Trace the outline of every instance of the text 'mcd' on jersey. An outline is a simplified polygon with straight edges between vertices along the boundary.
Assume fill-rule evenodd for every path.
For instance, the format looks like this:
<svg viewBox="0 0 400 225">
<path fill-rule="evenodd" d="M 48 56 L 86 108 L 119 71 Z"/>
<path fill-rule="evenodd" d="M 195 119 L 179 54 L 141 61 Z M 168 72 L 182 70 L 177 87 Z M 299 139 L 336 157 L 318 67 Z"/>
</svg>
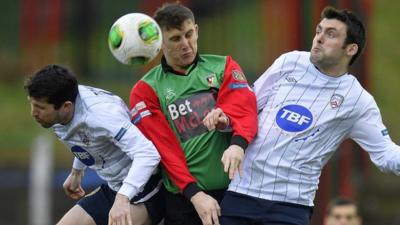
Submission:
<svg viewBox="0 0 400 225">
<path fill-rule="evenodd" d="M 311 112 L 306 108 L 300 105 L 296 105 L 292 104 L 294 105 L 287 105 L 281 108 L 278 112 L 276 116 L 276 122 L 279 127 L 285 131 L 290 132 L 300 132 L 305 130 L 310 127 L 313 121 L 313 116 Z"/>
<path fill-rule="evenodd" d="M 77 158 L 83 163 L 87 166 L 92 166 L 95 162 L 94 158 L 89 154 L 86 150 L 79 146 L 73 146 L 71 149 L 72 152 L 75 156 Z"/>
<path fill-rule="evenodd" d="M 206 115 L 215 107 L 216 103 L 213 91 L 207 91 L 205 92 L 200 92 L 186 98 L 179 99 L 172 103 L 167 106 L 169 114 L 182 141 L 184 142 L 194 137 L 202 134 L 208 131 L 202 122 Z"/>
</svg>

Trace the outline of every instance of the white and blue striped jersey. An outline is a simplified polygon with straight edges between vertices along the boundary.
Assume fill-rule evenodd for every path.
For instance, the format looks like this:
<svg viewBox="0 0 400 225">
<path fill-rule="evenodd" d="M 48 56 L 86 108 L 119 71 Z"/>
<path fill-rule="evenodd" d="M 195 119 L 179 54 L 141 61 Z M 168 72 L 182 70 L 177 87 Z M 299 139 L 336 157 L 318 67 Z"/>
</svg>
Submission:
<svg viewBox="0 0 400 225">
<path fill-rule="evenodd" d="M 71 151 L 75 156 L 73 168 L 81 170 L 88 167 L 96 171 L 99 176 L 108 183 L 109 187 L 115 191 L 127 196 L 131 199 L 142 189 L 158 165 L 160 157 L 154 145 L 147 139 L 143 135 L 130 121 L 129 111 L 122 99 L 112 93 L 99 89 L 87 86 L 79 85 L 79 93 L 76 99 L 73 119 L 66 125 L 57 124 L 53 126 L 54 131 L 56 135 L 63 143 L 69 147 Z"/>
<path fill-rule="evenodd" d="M 351 138 L 368 152 L 373 162 L 384 172 L 392 172 L 400 176 L 400 147 L 393 143 L 389 136 L 386 128 L 382 122 L 380 112 L 372 96 L 364 89 L 353 75 L 345 74 L 339 77 L 331 77 L 320 72 L 310 61 L 308 52 L 296 51 L 284 54 L 276 60 L 273 64 L 254 84 L 254 91 L 256 95 L 259 113 L 258 118 L 258 135 L 246 150 L 243 166 L 243 174 L 242 179 L 237 175 L 230 184 L 229 190 L 268 200 L 280 201 L 312 206 L 322 169 L 337 148 L 344 139 Z"/>
</svg>

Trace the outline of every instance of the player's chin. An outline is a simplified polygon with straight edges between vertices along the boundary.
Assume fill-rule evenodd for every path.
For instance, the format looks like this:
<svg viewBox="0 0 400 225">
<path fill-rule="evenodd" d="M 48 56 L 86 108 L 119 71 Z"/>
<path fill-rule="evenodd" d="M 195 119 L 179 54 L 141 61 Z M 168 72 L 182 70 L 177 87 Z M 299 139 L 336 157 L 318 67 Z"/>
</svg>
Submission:
<svg viewBox="0 0 400 225">
<path fill-rule="evenodd" d="M 195 59 L 195 55 L 191 53 L 192 54 L 185 54 L 181 56 L 181 61 L 182 61 L 184 65 L 191 65 L 189 64 L 193 63 L 194 59 Z"/>
<path fill-rule="evenodd" d="M 321 54 L 311 54 L 310 59 L 311 62 L 315 64 L 319 62 L 320 61 L 322 57 Z"/>
</svg>

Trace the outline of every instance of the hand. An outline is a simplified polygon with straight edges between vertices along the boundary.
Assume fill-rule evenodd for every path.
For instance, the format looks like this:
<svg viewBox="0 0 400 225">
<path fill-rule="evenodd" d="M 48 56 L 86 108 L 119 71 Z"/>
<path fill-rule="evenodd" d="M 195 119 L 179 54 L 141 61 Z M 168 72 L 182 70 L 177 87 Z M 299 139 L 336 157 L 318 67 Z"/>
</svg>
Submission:
<svg viewBox="0 0 400 225">
<path fill-rule="evenodd" d="M 205 125 L 209 131 L 216 129 L 222 130 L 226 128 L 229 124 L 229 119 L 224 112 L 219 108 L 215 108 L 217 109 L 212 109 L 206 116 L 203 120 L 204 127 Z"/>
<path fill-rule="evenodd" d="M 111 209 L 110 208 L 109 216 L 108 225 L 132 225 L 132 221 L 130 213 L 130 202 L 128 197 L 124 195 L 117 193 L 116 196 L 114 203 Z"/>
<path fill-rule="evenodd" d="M 64 189 L 66 195 L 71 198 L 75 200 L 77 200 L 81 198 L 85 195 L 85 192 L 81 186 L 81 180 L 83 176 L 84 172 L 80 170 L 72 169 L 71 173 L 69 175 L 65 181 L 63 185 L 63 189 Z"/>
<path fill-rule="evenodd" d="M 195 208 L 203 224 L 204 225 L 219 225 L 219 224 L 218 216 L 221 216 L 220 207 L 218 203 L 215 199 L 201 191 L 197 193 L 191 198 L 191 201 Z"/>
<path fill-rule="evenodd" d="M 237 171 L 239 171 L 239 174 L 241 178 L 242 176 L 242 163 L 244 156 L 244 152 L 243 148 L 237 145 L 231 145 L 225 150 L 221 159 L 222 164 L 223 162 L 224 167 L 224 171 L 227 172 L 229 171 L 229 179 L 233 179 Z"/>
</svg>

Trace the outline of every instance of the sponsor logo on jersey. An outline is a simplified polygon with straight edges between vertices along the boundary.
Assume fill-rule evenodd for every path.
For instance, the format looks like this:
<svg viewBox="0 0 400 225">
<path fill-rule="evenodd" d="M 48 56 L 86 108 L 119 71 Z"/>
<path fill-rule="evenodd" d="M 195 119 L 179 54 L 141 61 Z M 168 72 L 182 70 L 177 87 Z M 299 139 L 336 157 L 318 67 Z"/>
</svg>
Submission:
<svg viewBox="0 0 400 225">
<path fill-rule="evenodd" d="M 288 76 L 285 78 L 288 82 L 295 83 L 298 81 L 293 77 L 291 76 Z"/>
<path fill-rule="evenodd" d="M 305 130 L 310 127 L 313 121 L 313 116 L 311 112 L 306 108 L 300 105 L 296 105 L 292 104 L 294 105 L 287 105 L 281 108 L 276 115 L 276 122 L 279 127 L 283 130 L 289 132 L 300 132 Z"/>
<path fill-rule="evenodd" d="M 233 79 L 239 81 L 247 81 L 242 71 L 238 70 L 233 70 L 232 73 Z"/>
<path fill-rule="evenodd" d="M 344 100 L 344 97 L 341 95 L 337 94 L 333 94 L 330 100 L 330 105 L 332 109 L 334 109 L 339 108 Z"/>
<path fill-rule="evenodd" d="M 381 132 L 382 136 L 385 136 L 389 135 L 388 129 L 383 129 Z"/>
<path fill-rule="evenodd" d="M 185 142 L 191 138 L 201 134 L 207 132 L 207 130 L 202 121 L 207 114 L 215 107 L 216 101 L 214 96 L 212 92 L 202 92 L 183 99 L 180 99 L 172 103 L 167 106 L 169 116 L 173 123 L 182 141 Z"/>
<path fill-rule="evenodd" d="M 175 98 L 176 95 L 174 91 L 172 90 L 174 89 L 168 88 L 167 88 L 165 92 L 165 99 L 168 101 L 174 98 Z"/>
<path fill-rule="evenodd" d="M 87 166 L 92 166 L 95 162 L 94 158 L 89 154 L 86 150 L 79 146 L 73 146 L 71 149 L 71 151 L 75 156 L 78 159 Z"/>
<path fill-rule="evenodd" d="M 230 89 L 241 89 L 246 88 L 251 89 L 247 83 L 230 83 L 229 86 Z"/>
</svg>

